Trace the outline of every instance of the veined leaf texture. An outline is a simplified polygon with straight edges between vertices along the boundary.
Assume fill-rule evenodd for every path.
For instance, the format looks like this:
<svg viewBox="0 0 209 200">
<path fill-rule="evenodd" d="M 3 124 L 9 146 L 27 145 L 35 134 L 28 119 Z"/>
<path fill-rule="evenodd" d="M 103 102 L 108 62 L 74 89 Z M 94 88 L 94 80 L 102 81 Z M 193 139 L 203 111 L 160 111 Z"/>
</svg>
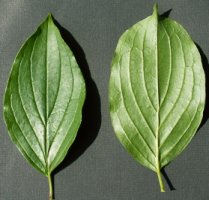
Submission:
<svg viewBox="0 0 209 200">
<path fill-rule="evenodd" d="M 116 134 L 121 143 L 134 158 L 141 164 L 153 171 L 157 173 L 161 190 L 164 193 L 164 187 L 161 176 L 161 169 L 178 156 L 186 147 L 194 135 L 200 123 L 202 118 L 205 100 L 205 78 L 200 55 L 193 41 L 183 27 L 175 21 L 169 18 L 162 17 L 158 15 L 157 5 L 156 4 L 152 15 L 134 25 L 121 36 L 117 45 L 112 62 L 109 86 L 109 96 L 110 110 L 113 127 Z"/>
<path fill-rule="evenodd" d="M 12 140 L 16 145 L 22 154 L 30 163 L 34 167 L 43 174 L 47 176 L 49 180 L 50 192 L 50 199 L 52 199 L 51 173 L 59 164 L 63 160 L 75 138 L 82 119 L 82 108 L 85 97 L 85 85 L 83 77 L 75 58 L 72 52 L 62 38 L 58 29 L 55 25 L 50 14 L 44 22 L 40 25 L 35 33 L 28 39 L 20 50 L 14 62 L 6 90 L 4 102 L 4 116 L 9 133 Z"/>
</svg>

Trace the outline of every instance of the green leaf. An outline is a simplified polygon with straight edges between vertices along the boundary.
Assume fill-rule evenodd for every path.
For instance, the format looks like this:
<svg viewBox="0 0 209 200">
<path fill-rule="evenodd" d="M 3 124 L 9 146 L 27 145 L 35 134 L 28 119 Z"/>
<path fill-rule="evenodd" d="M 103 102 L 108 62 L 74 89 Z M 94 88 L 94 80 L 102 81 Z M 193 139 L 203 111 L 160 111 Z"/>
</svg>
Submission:
<svg viewBox="0 0 209 200">
<path fill-rule="evenodd" d="M 30 163 L 34 167 L 43 174 L 50 178 L 51 173 L 65 157 L 69 148 L 72 144 L 75 138 L 82 119 L 82 109 L 85 97 L 85 85 L 83 77 L 75 58 L 72 52 L 62 38 L 58 29 L 55 25 L 50 14 L 44 22 L 40 25 L 35 33 L 28 39 L 20 50 L 14 62 L 6 90 L 4 102 L 4 118 L 11 138 L 22 154 Z"/>
<path fill-rule="evenodd" d="M 160 170 L 182 152 L 191 140 L 195 133 L 201 121 L 203 113 L 205 98 L 205 78 L 200 55 L 194 43 L 188 34 L 182 26 L 171 19 L 158 16 L 157 6 L 155 4 L 153 15 L 139 22 L 126 31 L 119 40 L 112 62 L 111 73 L 109 85 L 109 97 L 111 118 L 115 133 L 122 144 L 133 157 L 141 164 L 157 173 L 159 181 L 161 187 L 161 191 L 164 191 Z"/>
</svg>

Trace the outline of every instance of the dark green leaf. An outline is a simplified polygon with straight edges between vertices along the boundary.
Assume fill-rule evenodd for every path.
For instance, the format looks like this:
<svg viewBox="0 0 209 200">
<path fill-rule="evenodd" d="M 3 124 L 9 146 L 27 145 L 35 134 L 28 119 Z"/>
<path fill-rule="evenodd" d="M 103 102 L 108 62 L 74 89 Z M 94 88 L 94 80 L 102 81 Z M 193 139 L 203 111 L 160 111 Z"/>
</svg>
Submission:
<svg viewBox="0 0 209 200">
<path fill-rule="evenodd" d="M 155 5 L 153 15 L 139 22 L 125 32 L 119 40 L 112 63 L 111 73 L 109 87 L 109 97 L 111 118 L 114 129 L 118 138 L 122 144 L 138 162 L 157 173 L 160 183 L 162 192 L 164 190 L 160 170 L 182 152 L 188 144 L 194 135 L 201 121 L 204 107 L 205 97 L 205 81 L 204 72 L 202 67 L 200 55 L 195 45 L 189 35 L 181 25 L 171 19 L 158 16 L 157 6 Z"/>
<path fill-rule="evenodd" d="M 16 145 L 25 158 L 38 170 L 49 178 L 51 173 L 59 164 L 64 158 L 69 148 L 73 142 L 81 122 L 82 114 L 82 108 L 85 97 L 85 85 L 83 77 L 74 56 L 72 52 L 62 38 L 59 31 L 53 22 L 51 15 L 41 24 L 37 30 L 25 43 L 19 52 L 14 62 L 6 90 L 4 102 L 4 116 L 11 139 Z"/>
</svg>

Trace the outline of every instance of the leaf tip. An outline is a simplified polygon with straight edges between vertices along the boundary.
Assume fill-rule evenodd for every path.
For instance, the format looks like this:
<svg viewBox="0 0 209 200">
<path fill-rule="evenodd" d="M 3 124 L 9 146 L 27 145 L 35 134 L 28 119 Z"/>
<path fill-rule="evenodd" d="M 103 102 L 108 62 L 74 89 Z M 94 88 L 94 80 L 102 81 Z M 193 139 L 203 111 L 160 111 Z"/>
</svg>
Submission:
<svg viewBox="0 0 209 200">
<path fill-rule="evenodd" d="M 156 2 L 153 7 L 153 15 L 158 16 L 158 4 Z"/>
<path fill-rule="evenodd" d="M 48 13 L 47 20 L 53 20 L 53 16 L 52 13 Z"/>
</svg>

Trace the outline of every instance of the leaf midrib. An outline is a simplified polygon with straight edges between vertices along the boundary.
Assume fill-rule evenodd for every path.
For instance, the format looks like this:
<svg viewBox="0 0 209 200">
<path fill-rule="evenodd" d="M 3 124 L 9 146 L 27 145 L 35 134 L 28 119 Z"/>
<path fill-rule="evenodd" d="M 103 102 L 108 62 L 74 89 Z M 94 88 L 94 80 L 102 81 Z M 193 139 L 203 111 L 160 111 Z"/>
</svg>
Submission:
<svg viewBox="0 0 209 200">
<path fill-rule="evenodd" d="M 159 57 L 158 36 L 158 25 L 159 21 L 158 17 L 159 17 L 157 12 L 155 9 L 155 17 L 157 25 L 155 26 L 157 26 L 156 43 L 156 61 L 157 67 L 156 71 L 157 75 L 156 73 L 157 81 L 157 94 L 158 98 L 157 96 L 158 101 L 157 108 L 157 121 L 156 138 L 156 163 L 157 161 L 156 166 L 158 172 L 159 172 L 161 168 L 160 163 L 160 158 L 159 141 L 159 134 L 160 118 L 160 111 L 159 113 L 160 105 L 160 99 L 159 82 Z"/>
<path fill-rule="evenodd" d="M 49 173 L 48 163 L 48 159 L 46 158 L 48 158 L 47 145 L 48 127 L 48 74 L 47 76 L 48 70 L 48 32 L 49 24 L 49 20 L 48 18 L 46 33 L 46 59 L 45 63 L 46 67 L 45 72 L 45 78 L 46 76 L 45 81 L 45 118 L 44 135 L 45 153 L 45 157 L 47 173 Z"/>
</svg>

